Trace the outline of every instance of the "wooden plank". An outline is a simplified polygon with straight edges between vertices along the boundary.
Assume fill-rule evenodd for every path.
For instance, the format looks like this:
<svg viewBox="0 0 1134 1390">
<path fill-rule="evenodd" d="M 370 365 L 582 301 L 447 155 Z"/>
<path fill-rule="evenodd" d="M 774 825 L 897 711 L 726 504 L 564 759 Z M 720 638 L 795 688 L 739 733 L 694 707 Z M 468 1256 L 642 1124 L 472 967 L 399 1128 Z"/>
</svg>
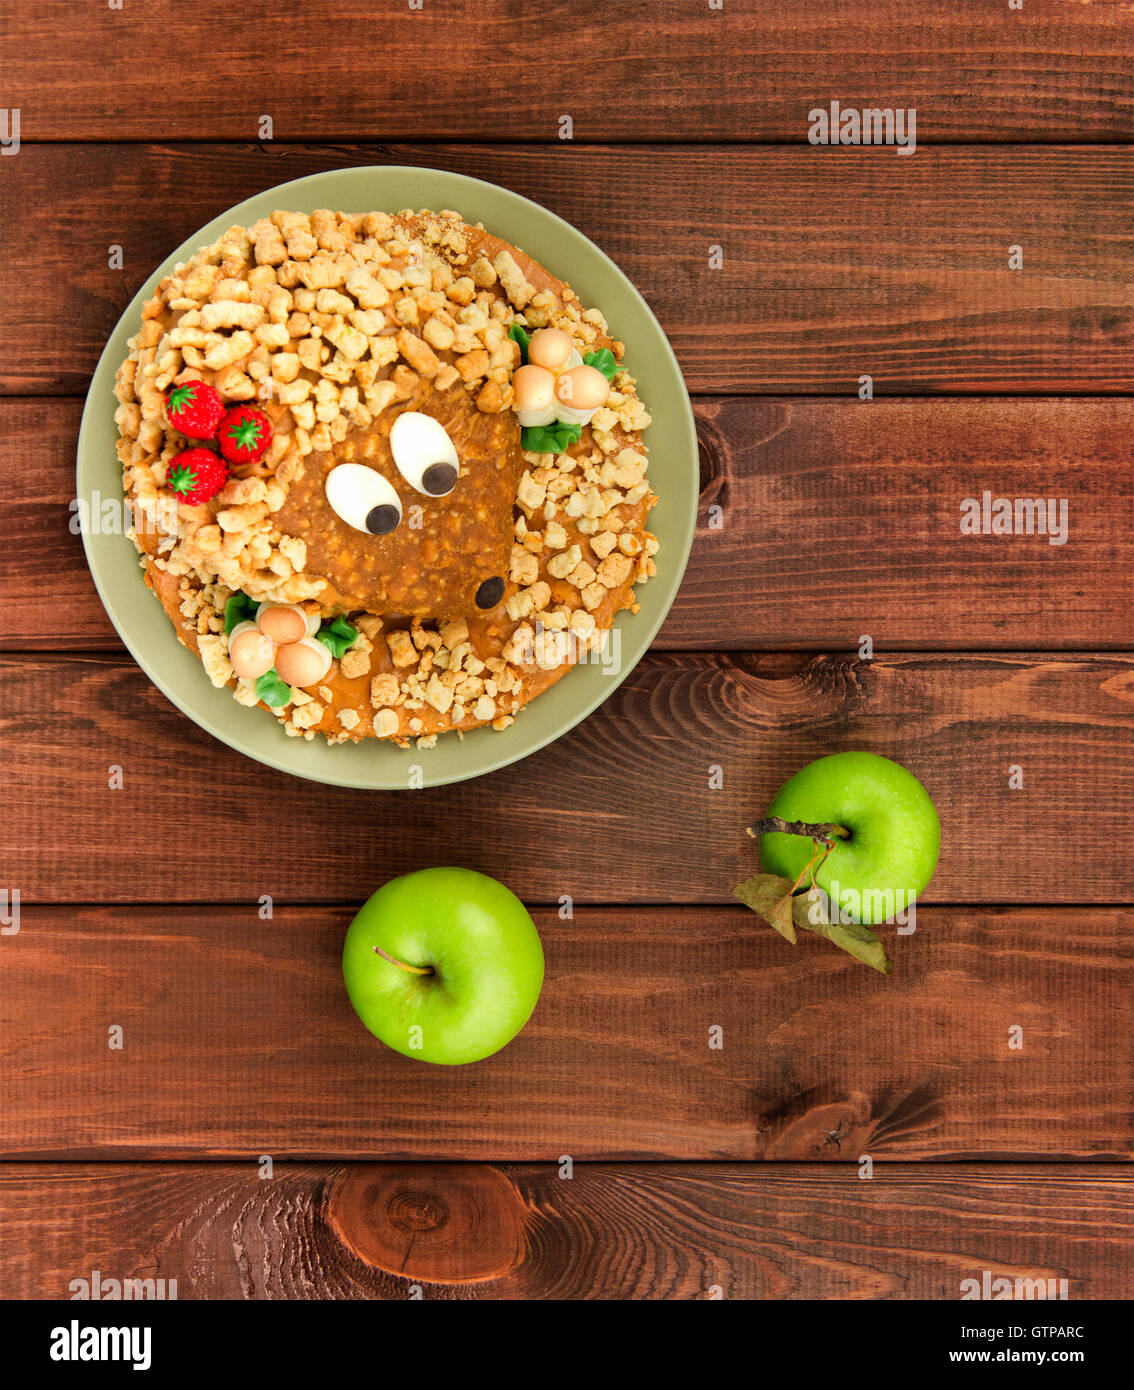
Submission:
<svg viewBox="0 0 1134 1390">
<path fill-rule="evenodd" d="M 598 712 L 554 745 L 496 774 L 452 787 L 431 788 L 428 755 L 418 758 L 427 786 L 415 791 L 368 794 L 297 780 L 235 755 L 170 706 L 130 660 L 114 656 L 12 657 L 0 663 L 6 687 L 2 846 L 27 901 L 244 901 L 269 892 L 282 901 L 356 901 L 394 874 L 448 859 L 503 876 L 527 901 L 555 903 L 564 892 L 583 902 L 726 902 L 754 859 L 744 828 L 795 770 L 825 752 L 859 747 L 884 753 L 914 769 L 934 797 L 945 829 L 941 862 L 925 897 L 932 902 L 1120 902 L 1134 889 L 1134 864 L 1121 851 L 1121 827 L 1130 816 L 1131 659 L 1127 657 L 955 656 L 722 656 L 648 656 Z M 271 824 L 282 805 L 292 826 L 311 826 L 313 838 L 267 834 L 268 862 L 254 869 L 243 851 L 252 827 Z M 198 828 L 206 824 L 217 851 L 200 860 Z M 122 768 L 122 789 L 109 790 L 111 767 Z M 1022 768 L 1023 787 L 1009 790 L 1012 767 Z"/>
<path fill-rule="evenodd" d="M 118 648 L 122 646 L 104 611 L 94 587 L 77 527 L 75 468 L 75 453 L 83 402 L 75 400 L 24 399 L 0 401 L 0 561 L 0 646 L 58 649 L 67 647 Z"/>
<path fill-rule="evenodd" d="M 676 605 L 660 637 L 660 645 L 675 649 L 781 647 L 856 649 L 864 633 L 884 648 L 1128 648 L 1134 627 L 1131 602 L 1115 593 L 1114 575 L 1134 573 L 1134 543 L 1119 520 L 1134 503 L 1131 441 L 1134 437 L 1134 403 L 1098 400 L 1007 400 L 793 401 L 728 398 L 698 401 L 698 428 L 704 483 L 697 543 Z M 1057 536 L 961 536 L 964 499 L 982 502 L 986 491 L 993 498 L 1049 498 L 1053 517 L 1065 499 L 1069 524 L 1062 544 Z"/>
<path fill-rule="evenodd" d="M 1115 590 L 1115 577 L 1134 569 L 1134 534 L 1116 520 L 1130 510 L 1134 477 L 1130 464 L 1134 402 L 1109 399 L 1013 400 L 802 400 L 710 398 L 696 401 L 704 483 L 698 537 L 678 601 L 656 644 L 665 649 L 738 649 L 857 650 L 865 633 L 882 649 L 1125 649 L 1131 640 L 1131 607 Z M 9 650 L 121 649 L 90 581 L 79 537 L 71 533 L 75 443 L 81 405 L 69 399 L 29 398 L 0 402 L 0 646 Z M 965 537 L 960 534 L 961 502 L 987 492 L 996 498 L 1049 498 L 1068 503 L 1066 536 Z"/>
<path fill-rule="evenodd" d="M 1129 1173 L 1109 1167 L 1070 1166 L 1054 1171 L 1019 1165 L 944 1167 L 885 1166 L 861 1181 L 856 1167 L 689 1165 L 584 1165 L 563 1181 L 555 1165 L 286 1165 L 264 1181 L 252 1164 L 108 1165 L 9 1165 L 0 1180 L 8 1233 L 0 1257 L 0 1286 L 6 1299 L 67 1299 L 76 1279 L 144 1277 L 176 1281 L 177 1299 L 232 1299 L 819 1299 L 958 1300 L 969 1277 L 1067 1280 L 1067 1298 L 1077 1300 L 1125 1297 L 1132 1241 Z"/>
<path fill-rule="evenodd" d="M 427 165 L 463 172 L 510 187 L 542 203 L 587 233 L 622 266 L 654 306 L 694 392 L 781 392 L 857 396 L 860 376 L 872 376 L 876 396 L 923 392 L 1092 394 L 1134 387 L 1130 207 L 1134 157 L 1122 148 L 953 146 L 921 149 L 910 159 L 884 148 L 701 147 L 627 148 L 436 145 L 335 147 L 30 145 L 5 162 L 11 240 L 27 251 L 0 264 L 0 290 L 8 310 L 0 337 L 5 389 L 19 393 L 85 392 L 98 354 L 130 296 L 162 259 L 206 221 L 256 191 L 324 168 L 376 163 Z M 67 236 L 60 236 L 58 189 L 68 189 Z M 108 269 L 109 246 L 122 246 L 124 269 Z M 1023 269 L 1009 269 L 1009 247 L 1023 247 Z M 722 268 L 709 268 L 712 246 L 723 248 Z"/>
<path fill-rule="evenodd" d="M 1130 1153 L 1131 953 L 1127 915 L 1114 908 L 921 908 L 914 934 L 893 939 L 894 977 L 879 976 L 816 939 L 791 947 L 742 908 L 578 908 L 569 922 L 550 909 L 535 910 L 548 962 L 542 998 L 527 1028 L 505 1051 L 470 1068 L 431 1067 L 386 1049 L 366 1032 L 349 1006 L 340 974 L 340 944 L 354 908 L 276 906 L 271 920 L 260 920 L 255 894 L 271 888 L 268 872 L 249 876 L 246 907 L 23 907 L 19 934 L 4 938 L 3 1150 L 8 1158 L 313 1158 L 656 1159 L 811 1160 L 990 1158 L 1116 1158 Z M 121 1049 L 109 1048 L 110 1028 L 121 1028 Z"/>
<path fill-rule="evenodd" d="M 491 0 L 384 6 L 379 14 L 361 0 L 333 5 L 264 0 L 253 11 L 226 15 L 223 45 L 211 17 L 162 0 L 112 9 L 50 1 L 6 16 L 8 97 L 23 110 L 23 139 L 242 139 L 255 135 L 261 115 L 272 115 L 277 140 L 466 138 L 560 140 L 560 115 L 572 114 L 576 138 L 614 140 L 807 140 L 808 109 L 835 96 L 845 106 L 917 106 L 920 140 L 1127 139 L 1133 105 L 1129 61 L 1134 48 L 1127 6 L 1029 3 L 1025 13 L 1008 13 L 1005 0 L 972 0 L 964 5 L 911 5 L 901 0 L 840 0 L 818 9 L 806 0 L 779 0 L 771 6 L 683 4 L 680 0 L 653 0 L 647 17 L 631 8 L 612 16 L 580 0 L 539 7 Z"/>
</svg>

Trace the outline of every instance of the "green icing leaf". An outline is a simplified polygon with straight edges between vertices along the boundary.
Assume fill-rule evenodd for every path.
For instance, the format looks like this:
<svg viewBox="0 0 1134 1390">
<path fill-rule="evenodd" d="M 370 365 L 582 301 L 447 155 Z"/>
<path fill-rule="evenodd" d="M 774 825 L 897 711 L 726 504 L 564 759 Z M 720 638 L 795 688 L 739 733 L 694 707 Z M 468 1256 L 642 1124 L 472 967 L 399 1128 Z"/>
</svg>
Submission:
<svg viewBox="0 0 1134 1390">
<path fill-rule="evenodd" d="M 194 386 L 186 384 L 174 387 L 167 396 L 167 411 L 175 413 L 182 408 L 185 404 L 194 400 L 196 392 Z"/>
<path fill-rule="evenodd" d="M 358 631 L 341 616 L 336 618 L 330 623 L 324 623 L 317 634 L 317 639 L 325 645 L 336 659 L 340 659 L 358 638 Z"/>
<path fill-rule="evenodd" d="M 609 349 L 604 348 L 597 351 L 588 353 L 583 356 L 584 364 L 592 366 L 601 372 L 609 382 L 622 367 Z"/>
<path fill-rule="evenodd" d="M 522 449 L 529 452 L 538 452 L 561 453 L 580 438 L 582 430 L 582 424 L 555 421 L 546 426 L 538 426 L 524 427 L 521 431 L 521 441 Z"/>
<path fill-rule="evenodd" d="M 292 697 L 291 687 L 280 679 L 274 668 L 257 679 L 255 689 L 257 696 L 265 703 L 274 708 L 280 707 L 289 703 Z"/>
<path fill-rule="evenodd" d="M 247 621 L 254 621 L 258 603 L 252 600 L 241 592 L 237 592 L 226 602 L 224 615 L 226 635 L 230 634 L 239 623 Z"/>
<path fill-rule="evenodd" d="M 519 344 L 522 364 L 526 364 L 528 360 L 528 347 L 530 340 L 530 335 L 520 324 L 513 322 L 509 330 L 508 336 Z"/>
</svg>

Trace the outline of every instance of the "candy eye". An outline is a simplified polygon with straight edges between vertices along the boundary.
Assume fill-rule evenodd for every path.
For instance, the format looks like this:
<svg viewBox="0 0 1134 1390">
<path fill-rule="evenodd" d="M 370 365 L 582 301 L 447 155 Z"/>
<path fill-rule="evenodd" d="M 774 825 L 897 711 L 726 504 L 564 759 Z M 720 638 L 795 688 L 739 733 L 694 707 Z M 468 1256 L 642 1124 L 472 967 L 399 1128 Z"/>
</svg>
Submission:
<svg viewBox="0 0 1134 1390">
<path fill-rule="evenodd" d="M 392 425 L 389 438 L 394 461 L 403 478 L 416 490 L 430 497 L 445 496 L 454 489 L 459 475 L 459 462 L 456 450 L 446 431 L 436 419 L 422 413 L 409 411 L 399 415 Z"/>
<path fill-rule="evenodd" d="M 390 482 L 374 469 L 358 464 L 341 464 L 332 469 L 325 480 L 325 491 L 328 502 L 339 517 L 354 529 L 364 533 L 379 536 L 390 534 L 402 520 L 402 506 L 397 493 Z"/>
</svg>

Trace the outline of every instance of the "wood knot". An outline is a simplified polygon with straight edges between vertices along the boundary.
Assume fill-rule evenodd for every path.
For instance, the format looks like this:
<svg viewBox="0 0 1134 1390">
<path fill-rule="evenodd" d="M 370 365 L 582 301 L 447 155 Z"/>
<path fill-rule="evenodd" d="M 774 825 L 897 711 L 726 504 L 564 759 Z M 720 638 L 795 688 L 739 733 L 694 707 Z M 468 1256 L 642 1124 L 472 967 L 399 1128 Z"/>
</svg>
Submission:
<svg viewBox="0 0 1134 1390">
<path fill-rule="evenodd" d="M 697 432 L 700 502 L 705 507 L 712 505 L 724 505 L 727 488 L 727 471 L 725 459 L 727 450 L 727 444 L 714 421 L 702 417 L 697 419 Z"/>
<path fill-rule="evenodd" d="M 434 1230 L 446 1224 L 450 1216 L 449 1207 L 437 1193 L 429 1194 L 413 1190 L 402 1190 L 391 1194 L 386 1203 L 386 1216 L 392 1226 L 399 1230 L 417 1232 Z"/>
<path fill-rule="evenodd" d="M 767 1117 L 768 1132 L 763 1155 L 766 1159 L 790 1159 L 800 1161 L 827 1160 L 840 1157 L 854 1159 L 869 1146 L 874 1126 L 869 1098 L 860 1092 L 843 1097 L 823 1096 L 816 1089 L 794 1097 Z"/>
<path fill-rule="evenodd" d="M 369 1265 L 406 1279 L 445 1284 L 479 1282 L 502 1278 L 521 1264 L 526 1254 L 526 1209 L 517 1188 L 497 1169 L 484 1164 L 364 1164 L 351 1166 L 333 1183 L 326 1198 L 328 1223 L 344 1246 Z"/>
</svg>

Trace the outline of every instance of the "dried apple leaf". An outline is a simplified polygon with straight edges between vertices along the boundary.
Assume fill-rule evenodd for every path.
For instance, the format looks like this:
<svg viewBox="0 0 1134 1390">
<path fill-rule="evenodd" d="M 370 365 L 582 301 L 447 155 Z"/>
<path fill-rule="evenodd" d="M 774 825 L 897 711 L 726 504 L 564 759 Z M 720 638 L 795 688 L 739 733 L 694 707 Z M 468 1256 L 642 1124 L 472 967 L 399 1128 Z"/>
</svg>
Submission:
<svg viewBox="0 0 1134 1390">
<path fill-rule="evenodd" d="M 797 939 L 796 929 L 805 930 L 824 937 L 859 961 L 889 977 L 893 967 L 877 934 L 867 927 L 857 923 L 831 923 L 828 919 L 820 890 L 813 886 L 805 892 L 793 893 L 794 885 L 790 880 L 762 872 L 747 879 L 733 890 L 736 897 L 794 945 Z"/>
<path fill-rule="evenodd" d="M 877 934 L 861 924 L 852 923 L 844 925 L 831 924 L 828 934 L 830 940 L 861 962 L 888 976 L 892 974 L 893 966 Z"/>
<path fill-rule="evenodd" d="M 877 934 L 867 927 L 858 923 L 836 924 L 829 921 L 818 889 L 813 887 L 807 894 L 792 899 L 794 925 L 825 937 L 858 960 L 886 975 L 892 974 L 892 965 Z"/>
<path fill-rule="evenodd" d="M 765 920 L 792 944 L 797 941 L 793 915 L 792 881 L 771 874 L 761 873 L 751 877 L 735 887 L 734 895 L 754 912 Z"/>
</svg>

